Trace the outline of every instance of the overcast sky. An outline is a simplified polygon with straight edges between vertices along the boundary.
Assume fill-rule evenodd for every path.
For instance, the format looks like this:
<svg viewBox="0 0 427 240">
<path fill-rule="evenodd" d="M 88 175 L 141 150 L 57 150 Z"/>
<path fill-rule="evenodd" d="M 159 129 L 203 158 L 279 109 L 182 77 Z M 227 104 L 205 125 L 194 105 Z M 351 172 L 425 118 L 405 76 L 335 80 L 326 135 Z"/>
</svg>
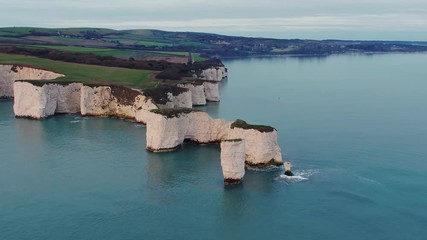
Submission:
<svg viewBox="0 0 427 240">
<path fill-rule="evenodd" d="M 283 38 L 326 39 L 350 39 L 417 40 L 427 41 L 427 0 L 291 0 L 136 0 L 7 0 L 0 0 L 0 26 L 73 27 L 103 27 L 117 29 L 140 29 L 149 28 L 178 31 L 193 31 L 217 33 L 230 35 Z"/>
</svg>

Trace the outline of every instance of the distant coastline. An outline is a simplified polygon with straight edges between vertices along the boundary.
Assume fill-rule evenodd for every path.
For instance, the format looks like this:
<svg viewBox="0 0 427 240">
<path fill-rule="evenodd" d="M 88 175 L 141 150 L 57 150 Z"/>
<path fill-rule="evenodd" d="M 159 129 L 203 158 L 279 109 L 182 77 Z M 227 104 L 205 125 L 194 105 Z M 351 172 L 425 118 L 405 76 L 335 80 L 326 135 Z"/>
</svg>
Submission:
<svg viewBox="0 0 427 240">
<path fill-rule="evenodd" d="M 215 57 L 223 59 L 228 58 L 255 56 L 325 55 L 353 53 L 378 53 L 401 52 L 427 52 L 427 42 L 411 41 L 334 40 L 284 39 L 239 37 L 206 33 L 186 32 L 172 32 L 157 30 L 118 30 L 99 28 L 42 28 L 20 27 L 10 27 L 8 28 L 0 28 L 0 45 L 29 46 L 55 49 L 59 50 L 85 53 L 89 52 L 103 56 L 110 55 L 125 58 L 161 60 L 184 63 L 187 61 L 187 53 L 192 51 L 195 61 L 198 61 Z"/>
</svg>

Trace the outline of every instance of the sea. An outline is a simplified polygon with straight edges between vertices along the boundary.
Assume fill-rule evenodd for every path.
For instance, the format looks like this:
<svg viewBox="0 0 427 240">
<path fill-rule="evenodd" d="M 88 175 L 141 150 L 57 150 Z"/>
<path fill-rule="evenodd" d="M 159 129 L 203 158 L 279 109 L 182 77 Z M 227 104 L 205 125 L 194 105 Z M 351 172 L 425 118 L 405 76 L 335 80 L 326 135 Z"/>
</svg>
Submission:
<svg viewBox="0 0 427 240">
<path fill-rule="evenodd" d="M 279 131 L 278 139 L 285 160 L 291 162 L 297 179 L 282 178 L 283 168 L 247 169 L 243 184 L 225 188 L 220 163 L 220 147 L 216 145 L 198 145 L 187 143 L 173 153 L 151 153 L 146 150 L 145 126 L 134 122 L 110 118 L 93 118 L 76 115 L 58 115 L 41 121 L 15 118 L 13 112 L 13 101 L 0 101 L 0 240 L 72 240 L 195 239 L 342 239 L 426 240 L 427 234 L 427 54 L 417 53 L 396 54 L 358 54 L 303 57 L 299 56 L 233 59 L 223 60 L 229 71 L 229 77 L 221 83 L 221 101 L 198 108 L 209 112 L 212 117 L 230 120 L 243 119 L 252 124 L 271 125 Z"/>
</svg>

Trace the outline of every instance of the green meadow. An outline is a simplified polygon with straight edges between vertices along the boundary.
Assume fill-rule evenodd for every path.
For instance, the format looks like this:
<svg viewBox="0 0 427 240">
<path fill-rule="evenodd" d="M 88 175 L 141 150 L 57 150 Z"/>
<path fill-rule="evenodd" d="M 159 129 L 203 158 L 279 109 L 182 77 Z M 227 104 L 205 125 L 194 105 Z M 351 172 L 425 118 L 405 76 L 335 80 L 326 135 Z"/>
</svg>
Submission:
<svg viewBox="0 0 427 240">
<path fill-rule="evenodd" d="M 57 79 L 60 81 L 69 81 L 87 83 L 114 84 L 119 84 L 131 87 L 146 88 L 151 88 L 156 86 L 157 80 L 151 77 L 156 71 L 130 69 L 122 68 L 98 66 L 63 62 L 28 56 L 5 54 L 0 54 L 0 64 L 13 64 L 29 66 L 54 71 L 66 75 L 66 77 Z"/>
</svg>

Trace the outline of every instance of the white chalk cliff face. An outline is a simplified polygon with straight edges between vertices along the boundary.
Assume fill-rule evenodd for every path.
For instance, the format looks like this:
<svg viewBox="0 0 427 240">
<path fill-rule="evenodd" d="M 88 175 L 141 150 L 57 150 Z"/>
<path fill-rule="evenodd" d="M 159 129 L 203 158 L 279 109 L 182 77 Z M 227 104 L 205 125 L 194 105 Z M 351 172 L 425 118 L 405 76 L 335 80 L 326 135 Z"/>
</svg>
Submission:
<svg viewBox="0 0 427 240">
<path fill-rule="evenodd" d="M 187 139 L 200 143 L 207 143 L 218 142 L 227 136 L 227 132 L 229 128 L 229 124 L 227 121 L 220 119 L 212 119 L 207 113 L 198 111 L 192 111 L 189 109 L 185 109 L 190 112 L 182 113 L 178 113 L 172 117 L 157 113 L 149 112 L 145 118 L 147 126 L 147 149 L 156 152 L 169 151 L 178 147 Z"/>
<path fill-rule="evenodd" d="M 167 102 L 163 104 L 157 102 L 157 106 L 162 109 L 177 108 L 191 108 L 193 104 L 192 103 L 192 94 L 190 90 L 187 90 L 187 91 L 180 93 L 176 95 L 170 92 L 167 93 Z"/>
<path fill-rule="evenodd" d="M 152 100 L 147 98 L 140 93 L 132 92 L 137 90 L 121 88 L 116 89 L 116 94 L 120 95 L 115 95 L 114 87 L 106 86 L 90 87 L 92 86 L 83 86 L 81 96 L 81 115 L 100 116 L 110 116 L 129 119 L 135 119 L 137 111 L 142 110 L 146 110 L 157 109 L 157 105 L 152 102 Z"/>
<path fill-rule="evenodd" d="M 204 82 L 203 85 L 205 89 L 205 94 L 207 102 L 208 101 L 216 102 L 220 101 L 219 84 L 220 83 L 210 82 Z"/>
<path fill-rule="evenodd" d="M 186 109 L 182 112 L 176 111 L 170 109 L 163 112 L 140 112 L 147 125 L 147 149 L 154 152 L 170 151 L 175 149 L 182 144 L 187 139 L 200 143 L 207 143 L 220 142 L 226 139 L 243 139 L 245 143 L 245 155 L 246 163 L 250 165 L 263 167 L 270 165 L 279 165 L 283 164 L 281 150 L 278 144 L 277 133 L 276 129 L 270 128 L 272 131 L 263 131 L 255 129 L 245 129 L 232 126 L 230 122 L 220 119 L 213 119 L 206 112 L 193 111 Z"/>
<path fill-rule="evenodd" d="M 195 106 L 206 105 L 206 101 L 205 88 L 203 84 L 194 84 L 188 83 L 186 84 L 178 84 L 178 87 L 189 89 L 191 93 L 191 101 L 193 106 Z"/>
<path fill-rule="evenodd" d="M 227 180 L 241 181 L 244 176 L 245 172 L 245 157 L 246 153 L 245 146 L 245 141 L 241 139 L 237 139 L 235 140 L 224 140 L 221 144 L 221 165 L 223 173 L 224 179 Z"/>
<path fill-rule="evenodd" d="M 199 76 L 198 76 L 200 79 L 212 81 L 221 81 L 227 77 L 228 75 L 227 69 L 224 67 L 210 67 L 212 68 L 203 69 Z"/>
<path fill-rule="evenodd" d="M 76 113 L 80 111 L 80 88 L 82 84 L 74 83 L 61 85 L 53 83 L 51 84 L 43 84 L 40 86 L 28 82 L 18 81 L 14 83 L 14 90 L 15 94 L 14 101 L 14 111 L 16 116 L 21 117 L 26 117 L 38 119 L 44 118 L 55 114 L 56 113 Z"/>
<path fill-rule="evenodd" d="M 27 67 L 12 65 L 0 65 L 0 98 L 11 98 L 14 96 L 13 87 L 13 83 L 17 80 L 52 80 L 56 79 L 60 77 L 64 77 L 65 75 L 57 73 L 50 71 Z"/>
<path fill-rule="evenodd" d="M 106 86 L 94 87 L 85 86 L 80 83 L 37 83 L 37 81 L 16 81 L 14 85 L 15 96 L 14 101 L 14 112 L 17 117 L 26 117 L 38 119 L 45 118 L 56 113 L 81 113 L 82 115 L 101 116 L 110 116 L 124 118 L 135 119 L 137 111 L 145 110 L 158 109 L 152 100 L 147 98 L 140 93 L 130 89 Z"/>
<path fill-rule="evenodd" d="M 246 150 L 246 163 L 250 165 L 257 166 L 275 165 L 279 165 L 283 164 L 281 150 L 278 144 L 277 130 L 270 132 L 262 132 L 258 130 L 254 129 L 244 129 L 234 127 L 236 128 L 230 129 L 228 137 L 231 139 L 240 138 L 245 140 Z"/>
</svg>

